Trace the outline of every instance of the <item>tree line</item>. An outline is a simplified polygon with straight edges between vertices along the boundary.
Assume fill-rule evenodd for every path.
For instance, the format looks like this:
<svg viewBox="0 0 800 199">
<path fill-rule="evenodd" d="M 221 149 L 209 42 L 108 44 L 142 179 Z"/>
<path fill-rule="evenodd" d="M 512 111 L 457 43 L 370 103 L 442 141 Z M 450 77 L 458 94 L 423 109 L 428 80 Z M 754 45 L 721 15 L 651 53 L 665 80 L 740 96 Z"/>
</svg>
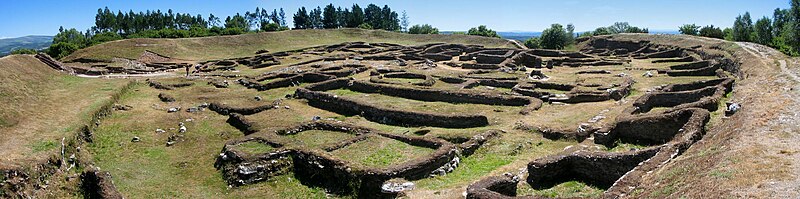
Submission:
<svg viewBox="0 0 800 199">
<path fill-rule="evenodd" d="M 347 28 L 381 29 L 391 31 L 407 30 L 408 19 L 406 13 L 403 12 L 402 22 L 397 13 L 391 9 L 388 5 L 384 5 L 382 8 L 374 4 L 370 4 L 365 8 L 362 9 L 357 3 L 350 8 L 334 7 L 334 4 L 327 4 L 324 8 L 318 7 L 308 10 L 304 7 L 299 8 L 297 12 L 293 15 L 294 29 L 324 29 Z"/>
<path fill-rule="evenodd" d="M 753 42 L 772 47 L 788 55 L 795 56 L 800 56 L 800 0 L 790 0 L 790 8 L 786 9 L 776 8 L 773 12 L 772 17 L 764 16 L 754 22 L 748 11 L 743 14 L 736 17 L 733 24 L 730 28 L 721 29 L 712 25 L 700 28 L 697 24 L 686 24 L 679 27 L 680 34 L 694 35 L 728 40 L 733 41 Z"/>
<path fill-rule="evenodd" d="M 207 16 L 173 12 L 170 8 L 165 13 L 160 10 L 135 12 L 131 10 L 124 12 L 120 10 L 114 12 L 107 7 L 97 10 L 94 26 L 82 32 L 74 28 L 66 29 L 60 26 L 59 33 L 54 37 L 52 45 L 44 52 L 55 58 L 59 59 L 70 54 L 76 50 L 104 42 L 129 38 L 180 38 L 243 34 L 253 32 L 288 30 L 287 17 L 283 8 L 279 8 L 270 10 L 258 7 L 253 11 L 247 11 L 243 14 L 237 13 L 232 16 L 228 16 L 223 19 L 213 14 Z M 300 8 L 293 16 L 295 29 L 324 28 L 351 28 L 382 29 L 392 31 L 407 31 L 408 17 L 404 11 L 401 17 L 387 5 L 382 8 L 374 4 L 370 4 L 362 10 L 358 4 L 354 4 L 351 9 L 334 8 L 333 4 L 329 4 L 323 9 L 318 7 L 308 12 L 305 7 Z"/>
</svg>

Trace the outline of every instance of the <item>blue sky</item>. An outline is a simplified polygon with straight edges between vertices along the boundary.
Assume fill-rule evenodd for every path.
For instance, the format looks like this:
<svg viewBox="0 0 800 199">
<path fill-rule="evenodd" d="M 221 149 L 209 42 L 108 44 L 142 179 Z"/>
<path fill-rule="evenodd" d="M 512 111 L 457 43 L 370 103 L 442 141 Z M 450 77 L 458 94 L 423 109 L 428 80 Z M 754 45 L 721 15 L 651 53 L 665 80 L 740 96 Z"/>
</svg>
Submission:
<svg viewBox="0 0 800 199">
<path fill-rule="evenodd" d="M 363 7 L 370 3 L 381 5 L 387 4 L 399 13 L 406 10 L 412 24 L 428 23 L 444 31 L 453 30 L 464 30 L 479 25 L 484 24 L 497 31 L 540 31 L 554 23 L 573 23 L 578 31 L 592 30 L 597 27 L 606 26 L 618 21 L 627 21 L 632 25 L 649 28 L 653 30 L 676 30 L 681 24 L 694 23 L 701 25 L 712 24 L 723 27 L 729 27 L 737 15 L 749 11 L 755 20 L 763 16 L 771 16 L 775 8 L 789 8 L 789 0 L 671 0 L 667 1 L 645 0 L 563 0 L 559 1 L 547 0 L 498 0 L 494 1 L 464 0 L 400 0 L 378 1 L 350 0 L 305 1 L 293 0 L 258 0 L 224 1 L 201 0 L 193 1 L 183 0 L 179 1 L 157 0 L 115 1 L 92 0 L 58 1 L 27 0 L 4 2 L 0 14 L 0 38 L 34 35 L 55 35 L 59 26 L 70 27 L 85 30 L 94 24 L 94 16 L 98 8 L 107 7 L 112 10 L 132 10 L 137 11 L 160 9 L 164 11 L 171 8 L 175 12 L 207 15 L 213 13 L 218 16 L 227 16 L 261 7 L 270 9 L 283 7 L 290 21 L 292 15 L 301 6 L 311 7 L 322 6 L 332 3 L 337 6 L 348 7 L 356 2 Z"/>
</svg>

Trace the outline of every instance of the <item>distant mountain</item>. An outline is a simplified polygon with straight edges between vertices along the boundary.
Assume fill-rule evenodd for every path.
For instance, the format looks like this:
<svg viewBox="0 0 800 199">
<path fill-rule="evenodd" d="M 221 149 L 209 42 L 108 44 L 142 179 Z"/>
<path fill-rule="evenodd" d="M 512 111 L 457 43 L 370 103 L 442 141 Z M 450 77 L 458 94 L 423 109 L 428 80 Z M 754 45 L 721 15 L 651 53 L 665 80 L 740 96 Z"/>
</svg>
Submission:
<svg viewBox="0 0 800 199">
<path fill-rule="evenodd" d="M 13 50 L 21 48 L 27 48 L 39 50 L 46 48 L 50 46 L 52 42 L 53 36 L 24 36 L 24 37 L 0 39 L 0 56 L 4 56 L 9 54 Z"/>
<path fill-rule="evenodd" d="M 497 32 L 502 38 L 507 39 L 511 39 L 516 40 L 523 41 L 527 40 L 532 37 L 537 37 L 541 36 L 542 32 Z"/>
<path fill-rule="evenodd" d="M 679 34 L 681 33 L 677 30 L 649 30 L 649 33 L 652 34 Z"/>
<path fill-rule="evenodd" d="M 542 32 L 536 32 L 518 31 L 514 31 L 512 32 L 497 32 L 502 38 L 507 39 L 511 39 L 515 40 L 524 41 L 532 37 L 537 37 L 541 36 Z M 680 34 L 680 32 L 676 30 L 650 30 L 649 33 L 652 34 Z M 460 31 L 442 31 L 441 34 L 452 34 Z M 585 32 L 586 31 L 582 32 L 576 32 L 577 36 L 578 35 Z"/>
<path fill-rule="evenodd" d="M 507 39 L 512 39 L 517 40 L 524 41 L 532 37 L 537 37 L 541 35 L 541 32 L 535 32 L 516 31 L 512 32 L 497 32 L 502 38 Z M 442 31 L 439 33 L 444 34 L 452 34 L 456 32 L 465 32 L 463 31 Z"/>
</svg>

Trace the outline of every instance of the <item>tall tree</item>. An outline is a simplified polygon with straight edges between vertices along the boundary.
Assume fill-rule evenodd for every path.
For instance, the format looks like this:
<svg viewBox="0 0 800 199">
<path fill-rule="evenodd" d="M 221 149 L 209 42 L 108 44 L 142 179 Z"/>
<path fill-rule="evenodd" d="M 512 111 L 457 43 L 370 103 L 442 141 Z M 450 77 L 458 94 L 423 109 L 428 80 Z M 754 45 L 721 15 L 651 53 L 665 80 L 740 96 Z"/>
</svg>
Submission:
<svg viewBox="0 0 800 199">
<path fill-rule="evenodd" d="M 369 25 L 373 28 L 375 29 L 379 29 L 383 28 L 382 25 L 382 13 L 381 8 L 374 4 L 369 4 L 364 10 L 364 23 L 368 24 Z"/>
<path fill-rule="evenodd" d="M 732 35 L 734 40 L 737 41 L 745 41 L 747 42 L 752 41 L 751 36 L 753 33 L 752 20 L 751 20 L 749 12 L 747 12 L 743 15 L 739 15 L 736 19 L 732 28 Z"/>
<path fill-rule="evenodd" d="M 333 5 L 334 4 L 329 4 L 325 6 L 325 7 L 322 14 L 323 18 L 322 20 L 323 26 L 323 28 L 328 29 L 333 29 L 338 27 L 337 11 Z"/>
<path fill-rule="evenodd" d="M 308 25 L 310 21 L 309 16 L 307 12 L 305 7 L 300 7 L 302 8 L 299 8 L 297 13 L 295 13 L 293 17 L 294 27 L 296 29 L 303 29 L 312 28 L 308 26 Z"/>
<path fill-rule="evenodd" d="M 785 9 L 776 8 L 773 13 L 773 28 L 774 36 L 776 37 L 780 36 L 780 35 L 785 24 L 786 24 L 790 21 L 789 11 Z"/>
<path fill-rule="evenodd" d="M 396 12 L 392 11 L 390 7 L 387 6 L 389 5 L 384 5 L 384 6 L 381 10 L 381 16 L 380 20 L 381 28 L 379 29 L 382 29 L 390 31 L 396 31 L 400 30 L 398 15 Z"/>
<path fill-rule="evenodd" d="M 279 17 L 280 25 L 283 26 L 287 26 L 286 21 L 285 13 L 282 7 L 281 9 L 280 7 L 279 12 Z"/>
<path fill-rule="evenodd" d="M 230 17 L 226 18 L 225 23 L 225 28 L 228 29 L 235 29 L 248 30 L 249 26 L 249 24 L 247 21 L 247 19 L 238 13 L 232 17 Z"/>
<path fill-rule="evenodd" d="M 311 28 L 317 29 L 321 29 L 323 28 L 322 13 L 322 9 L 319 7 L 317 7 L 310 12 L 309 16 L 311 24 Z"/>
<path fill-rule="evenodd" d="M 562 49 L 568 45 L 569 36 L 567 32 L 561 24 L 552 24 L 550 28 L 546 29 L 542 32 L 540 43 L 540 47 L 547 49 Z"/>
<path fill-rule="evenodd" d="M 409 19 L 405 10 L 403 10 L 400 21 L 401 20 L 400 24 L 403 32 L 408 32 L 408 28 L 410 21 L 409 23 Z"/>
<path fill-rule="evenodd" d="M 270 14 L 269 15 L 269 20 L 273 22 L 270 23 L 274 23 L 279 25 L 280 26 L 284 26 L 281 23 L 280 15 L 276 9 L 273 9 L 272 13 Z"/>
<path fill-rule="evenodd" d="M 244 15 L 245 20 L 247 25 L 246 30 L 250 30 L 254 28 L 252 27 L 258 27 L 258 18 L 256 13 L 251 13 L 250 11 L 246 11 Z"/>
<path fill-rule="evenodd" d="M 785 24 L 787 30 L 784 37 L 786 38 L 788 44 L 793 48 L 792 50 L 794 55 L 800 54 L 800 0 L 791 0 L 791 4 L 790 13 L 791 19 L 787 27 Z"/>
<path fill-rule="evenodd" d="M 354 4 L 352 7 L 351 12 L 352 12 L 350 16 L 349 15 L 347 25 L 346 27 L 351 28 L 355 28 L 364 23 L 365 23 L 365 14 L 363 10 L 358 4 Z"/>
<path fill-rule="evenodd" d="M 346 27 L 347 23 L 351 13 L 350 13 L 349 9 L 346 8 L 342 9 L 341 7 L 337 7 L 337 19 L 338 27 Z"/>
<path fill-rule="evenodd" d="M 756 21 L 754 28 L 753 41 L 757 43 L 765 45 L 769 45 L 772 41 L 773 37 L 773 32 L 772 23 L 769 18 L 765 17 L 762 18 Z"/>
<path fill-rule="evenodd" d="M 209 15 L 208 20 L 209 24 L 213 27 L 218 27 L 220 25 L 220 21 L 219 17 L 214 16 L 216 15 L 210 14 Z"/>
<path fill-rule="evenodd" d="M 570 44 L 574 43 L 575 41 L 575 35 L 574 31 L 575 29 L 574 25 L 570 23 L 569 25 L 568 23 L 565 29 L 567 33 L 567 43 Z"/>
</svg>

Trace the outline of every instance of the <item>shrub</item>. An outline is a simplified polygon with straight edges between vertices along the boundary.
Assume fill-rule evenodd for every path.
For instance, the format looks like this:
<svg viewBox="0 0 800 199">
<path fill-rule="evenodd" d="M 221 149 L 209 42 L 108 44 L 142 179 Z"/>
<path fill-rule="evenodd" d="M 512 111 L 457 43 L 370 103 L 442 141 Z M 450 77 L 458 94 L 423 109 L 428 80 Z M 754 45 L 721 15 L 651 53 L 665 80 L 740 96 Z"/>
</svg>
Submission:
<svg viewBox="0 0 800 199">
<path fill-rule="evenodd" d="M 242 34 L 246 32 L 246 30 L 242 28 L 226 28 L 222 30 L 222 35 L 237 35 Z"/>
<path fill-rule="evenodd" d="M 409 28 L 408 33 L 411 34 L 438 34 L 439 32 L 440 31 L 436 28 L 431 26 L 432 25 L 426 24 L 421 25 L 417 24 L 419 25 L 415 25 Z"/>
<path fill-rule="evenodd" d="M 704 27 L 699 30 L 699 36 L 708 37 L 713 38 L 724 39 L 725 35 L 723 31 L 718 27 L 714 27 L 713 25 L 709 25 Z"/>
<path fill-rule="evenodd" d="M 47 54 L 56 59 L 59 59 L 64 57 L 79 49 L 79 48 L 76 44 L 72 43 L 64 42 L 59 42 L 57 43 L 52 45 L 48 48 L 47 53 Z"/>
<path fill-rule="evenodd" d="M 34 49 L 26 48 L 21 48 L 19 49 L 15 49 L 10 52 L 10 54 L 35 54 L 38 52 Z"/>
<path fill-rule="evenodd" d="M 488 28 L 484 25 L 481 25 L 475 28 L 472 28 L 468 30 L 467 35 L 474 35 L 488 37 L 493 37 L 500 38 L 500 36 L 495 31 Z"/>
<path fill-rule="evenodd" d="M 700 27 L 694 24 L 685 24 L 679 27 L 679 31 L 681 34 L 690 35 L 698 35 L 699 29 Z"/>
<path fill-rule="evenodd" d="M 91 37 L 90 42 L 90 46 L 110 41 L 120 40 L 124 38 L 115 32 L 101 32 Z"/>
<path fill-rule="evenodd" d="M 370 24 L 364 23 L 362 23 L 362 24 L 358 26 L 358 28 L 363 29 L 373 29 L 373 28 Z"/>
<path fill-rule="evenodd" d="M 541 48 L 541 41 L 539 37 L 532 37 L 530 38 L 524 42 L 524 45 L 529 48 L 534 49 Z"/>
</svg>

